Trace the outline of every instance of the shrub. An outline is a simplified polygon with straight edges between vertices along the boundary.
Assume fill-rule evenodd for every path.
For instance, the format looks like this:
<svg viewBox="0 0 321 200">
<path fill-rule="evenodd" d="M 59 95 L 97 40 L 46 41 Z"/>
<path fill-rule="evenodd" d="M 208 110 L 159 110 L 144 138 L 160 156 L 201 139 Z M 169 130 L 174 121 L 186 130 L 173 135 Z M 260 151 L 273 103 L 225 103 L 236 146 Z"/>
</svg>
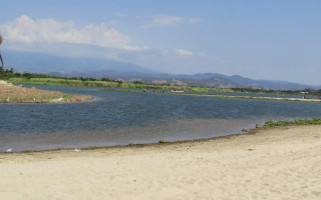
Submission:
<svg viewBox="0 0 321 200">
<path fill-rule="evenodd" d="M 317 124 L 321 124 L 321 119 L 319 118 L 316 118 L 312 119 L 295 119 L 292 121 L 269 121 L 265 122 L 264 126 L 267 127 L 277 126 L 294 125 L 302 125 Z"/>
</svg>

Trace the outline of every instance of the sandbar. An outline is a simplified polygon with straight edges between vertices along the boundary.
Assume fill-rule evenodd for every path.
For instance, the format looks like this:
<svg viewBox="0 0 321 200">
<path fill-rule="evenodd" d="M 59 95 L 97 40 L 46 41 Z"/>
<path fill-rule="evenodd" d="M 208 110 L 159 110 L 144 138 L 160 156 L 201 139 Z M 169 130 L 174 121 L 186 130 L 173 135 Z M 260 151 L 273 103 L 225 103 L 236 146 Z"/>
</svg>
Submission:
<svg viewBox="0 0 321 200">
<path fill-rule="evenodd" d="M 0 80 L 0 103 L 58 103 L 77 102 L 93 100 L 95 98 L 94 97 L 82 95 L 71 94 L 67 94 L 57 91 L 50 91 L 38 89 L 34 87 L 27 88 L 21 86 L 23 85 L 17 86 L 2 80 Z"/>
</svg>

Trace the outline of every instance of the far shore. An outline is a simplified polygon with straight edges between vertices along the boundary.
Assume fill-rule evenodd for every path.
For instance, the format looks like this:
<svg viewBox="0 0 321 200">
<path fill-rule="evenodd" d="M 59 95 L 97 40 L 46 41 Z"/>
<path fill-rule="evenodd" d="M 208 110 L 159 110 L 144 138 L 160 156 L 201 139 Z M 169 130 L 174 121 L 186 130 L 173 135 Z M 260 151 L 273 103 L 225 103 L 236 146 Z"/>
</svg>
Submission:
<svg viewBox="0 0 321 200">
<path fill-rule="evenodd" d="M 250 96 L 241 96 L 227 95 L 223 95 L 205 94 L 192 94 L 184 93 L 180 93 L 175 95 L 195 96 L 211 97 L 224 98 L 233 98 L 248 99 L 265 100 L 275 100 L 292 101 L 296 101 L 313 102 L 321 102 L 321 99 L 316 99 L 318 98 L 313 99 L 295 98 L 275 97 L 268 97 Z"/>
<path fill-rule="evenodd" d="M 240 134 L 202 140 L 157 144 L 137 145 L 122 147 L 92 148 L 86 149 L 66 149 L 35 152 L 11 153 L 0 153 L 0 171 L 5 172 L 0 174 L 0 196 L 6 199 L 128 199 L 281 199 L 320 199 L 321 171 L 321 156 L 320 152 L 321 142 L 321 125 L 294 125 L 250 130 L 248 134 Z"/>
<path fill-rule="evenodd" d="M 8 81 L 17 84 L 40 85 L 53 85 L 76 86 L 83 86 L 102 87 L 104 91 L 115 92 L 136 92 L 140 93 L 148 91 L 152 91 L 154 93 L 158 91 L 162 91 L 157 94 L 174 95 L 204 96 L 208 97 L 227 98 L 252 99 L 261 100 L 275 100 L 292 101 L 315 102 L 321 102 L 321 100 L 319 97 L 319 93 L 310 93 L 302 91 L 297 90 L 295 94 L 305 96 L 310 95 L 310 98 L 296 98 L 276 97 L 245 96 L 226 95 L 224 94 L 219 95 L 213 94 L 205 94 L 211 92 L 236 92 L 276 94 L 282 95 L 290 93 L 287 91 L 277 91 L 260 89 L 242 88 L 220 88 L 198 87 L 183 85 L 168 85 L 146 84 L 139 81 L 130 82 L 114 81 L 107 79 L 98 80 L 94 79 L 73 78 L 53 77 L 43 75 L 43 77 L 41 78 L 37 76 L 27 78 L 25 77 L 21 77 L 9 78 Z M 190 91 L 196 93 L 185 93 L 182 91 Z M 129 89 L 140 89 L 140 91 L 135 91 Z M 166 90 L 170 90 L 174 92 L 163 92 Z M 313 96 L 315 98 L 311 98 Z"/>
<path fill-rule="evenodd" d="M 295 98 L 277 97 L 273 97 L 253 96 L 240 96 L 232 95 L 212 94 L 192 93 L 184 93 L 184 91 L 174 92 L 155 92 L 152 90 L 147 91 L 143 90 L 140 91 L 132 90 L 108 88 L 109 89 L 102 89 L 102 91 L 111 92 L 118 92 L 137 93 L 150 93 L 164 95 L 173 95 L 192 96 L 204 97 L 223 98 L 229 98 L 246 99 L 265 100 L 273 100 L 290 101 L 294 101 L 313 102 L 321 102 L 321 99 L 317 98 Z"/>
</svg>

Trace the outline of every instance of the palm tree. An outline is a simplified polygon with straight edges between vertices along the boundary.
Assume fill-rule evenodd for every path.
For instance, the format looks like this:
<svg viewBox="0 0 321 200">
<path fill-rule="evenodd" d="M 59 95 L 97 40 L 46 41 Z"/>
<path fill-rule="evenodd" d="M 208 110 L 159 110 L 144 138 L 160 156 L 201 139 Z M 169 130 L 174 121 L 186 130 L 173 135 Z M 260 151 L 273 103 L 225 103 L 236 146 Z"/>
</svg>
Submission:
<svg viewBox="0 0 321 200">
<path fill-rule="evenodd" d="M 2 56 L 0 51 L 0 58 L 3 68 L 4 66 Z M 2 38 L 3 38 L 0 32 L 0 48 L 2 43 Z"/>
</svg>

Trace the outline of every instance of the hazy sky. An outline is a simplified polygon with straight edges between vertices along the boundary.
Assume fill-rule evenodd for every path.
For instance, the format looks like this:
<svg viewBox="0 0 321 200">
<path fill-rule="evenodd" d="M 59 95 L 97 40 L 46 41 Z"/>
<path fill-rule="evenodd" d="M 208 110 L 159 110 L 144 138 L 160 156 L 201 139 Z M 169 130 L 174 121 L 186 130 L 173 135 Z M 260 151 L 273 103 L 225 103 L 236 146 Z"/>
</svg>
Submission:
<svg viewBox="0 0 321 200">
<path fill-rule="evenodd" d="M 0 0 L 1 5 L 0 20 L 0 31 L 4 35 L 3 50 L 9 49 L 13 50 L 47 52 L 57 55 L 76 56 L 104 57 L 116 60 L 130 62 L 161 72 L 190 74 L 207 72 L 231 75 L 237 74 L 246 77 L 257 79 L 281 80 L 318 85 L 321 85 L 321 1 L 317 0 L 300 1 L 292 0 L 223 0 L 219 1 L 211 0 L 118 0 L 112 1 L 104 0 Z"/>
</svg>

